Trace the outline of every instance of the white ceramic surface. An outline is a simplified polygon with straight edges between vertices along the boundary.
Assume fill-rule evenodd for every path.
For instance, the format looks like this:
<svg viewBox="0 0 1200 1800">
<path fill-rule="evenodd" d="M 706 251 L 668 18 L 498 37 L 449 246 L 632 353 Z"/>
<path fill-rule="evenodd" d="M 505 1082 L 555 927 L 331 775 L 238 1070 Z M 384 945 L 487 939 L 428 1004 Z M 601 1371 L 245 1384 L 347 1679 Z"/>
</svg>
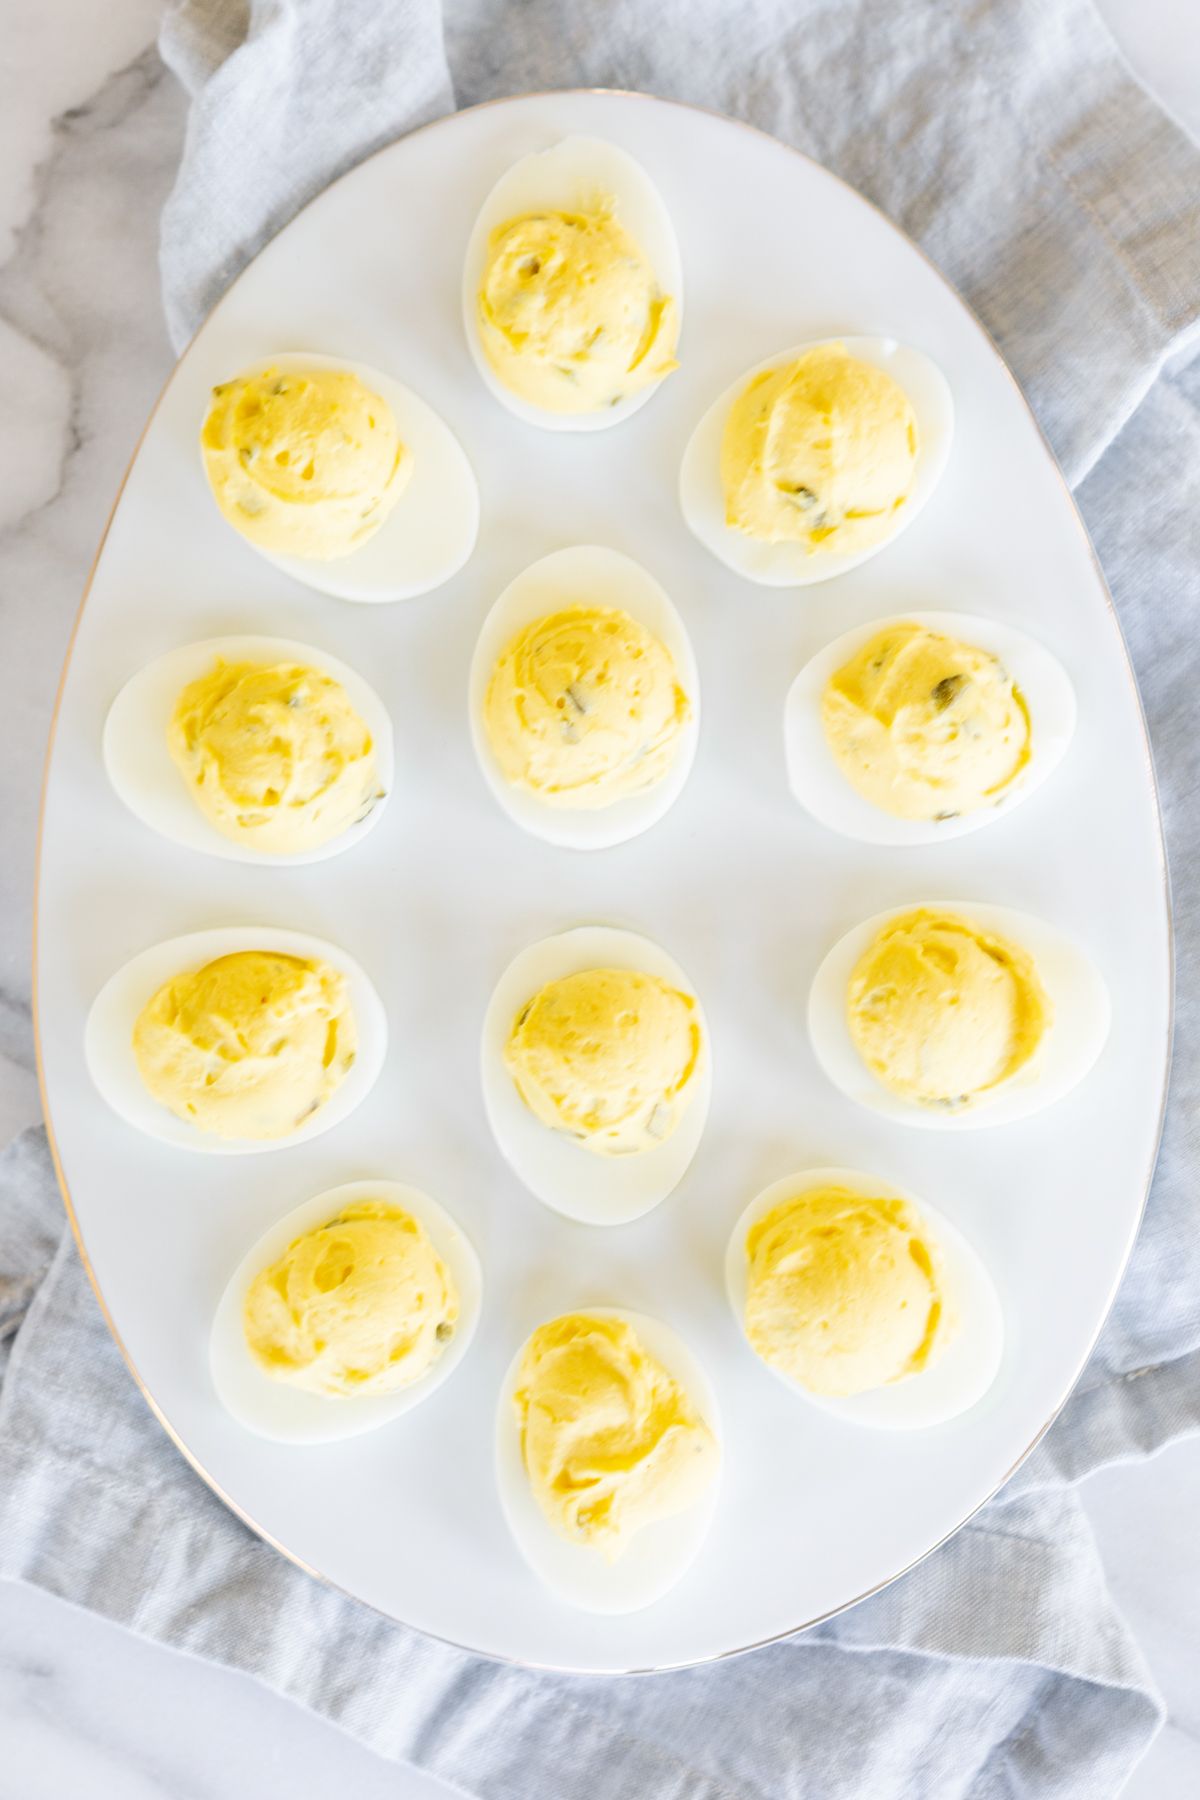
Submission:
<svg viewBox="0 0 1200 1800">
<path fill-rule="evenodd" d="M 411 1623 L 483 1649 L 563 1665 L 626 1669 L 693 1660 L 790 1630 L 888 1580 L 957 1526 L 1018 1460 L 1070 1388 L 1110 1299 L 1135 1227 L 1156 1136 L 1166 1047 L 1168 946 L 1158 827 L 1135 690 L 1085 537 L 1015 387 L 959 302 L 889 225 L 824 173 L 763 137 L 706 116 L 627 97 L 557 95 L 497 106 L 429 128 L 366 164 L 289 227 L 233 289 L 184 361 L 128 484 L 85 609 L 64 694 L 46 808 L 40 914 L 39 1011 L 52 1118 L 86 1251 L 140 1377 L 198 1464 L 273 1539 L 339 1584 Z M 918 591 L 931 608 L 970 603 L 1042 638 L 1072 675 L 1081 708 L 1075 748 L 1050 788 L 1006 826 L 939 851 L 938 887 L 1043 913 L 1086 934 L 1113 992 L 1114 1035 L 1087 1084 L 1051 1112 L 976 1141 L 905 1132 L 860 1112 L 820 1082 L 802 1030 L 804 994 L 823 947 L 856 920 L 929 884 L 928 855 L 835 841 L 797 810 L 787 791 L 777 723 L 794 670 L 825 641 Z M 806 1162 L 863 1163 L 922 1193 L 932 1166 L 1022 1325 L 1010 1343 L 998 1403 L 930 1442 L 900 1442 L 805 1417 L 781 1432 L 777 1396 L 740 1354 L 719 1278 L 731 1200 Z M 634 1309 L 669 1315 L 708 1360 L 726 1417 L 726 1498 L 694 1575 L 657 1605 L 623 1620 L 582 1620 L 542 1595 L 506 1537 L 489 1478 L 494 1386 L 531 1305 L 553 1310 L 583 1260 Z M 328 1452 L 302 1485 L 276 1447 L 251 1440 L 220 1412 L 203 1378 L 208 1320 L 236 1251 L 282 1211 L 279 1171 L 312 1190 L 398 1160 L 412 1181 L 463 1198 L 459 1217 L 483 1259 L 490 1303 L 468 1371 L 405 1424 L 403 1459 L 382 1431 Z M 703 994 L 721 1055 L 703 1153 L 671 1200 L 638 1224 L 600 1235 L 544 1212 L 502 1169 L 473 1082 L 479 1010 L 504 959 L 569 916 L 615 918 L 671 945 Z M 685 615 L 705 684 L 706 731 L 692 780 L 669 815 L 646 838 L 582 860 L 517 834 L 479 782 L 462 716 L 462 687 L 482 616 L 512 567 L 581 540 L 608 542 L 652 566 Z M 187 929 L 249 917 L 317 930 L 369 964 L 394 1020 L 388 1069 L 350 1128 L 310 1146 L 221 1166 L 134 1138 L 93 1095 L 82 1062 L 82 1016 L 105 974 L 145 944 Z M 398 761 L 420 773 L 355 855 L 289 874 L 168 855 L 109 794 L 97 752 L 106 703 L 132 665 L 179 642 L 246 626 L 333 644 L 378 687 L 396 723 Z M 472 564 L 437 594 L 388 611 L 341 607 L 293 584 L 217 528 L 189 434 L 205 387 L 286 340 L 398 369 L 420 353 L 424 392 L 468 447 L 483 489 L 484 525 Z M 460 252 L 489 172 L 573 128 L 612 136 L 645 163 L 675 218 L 690 296 L 685 363 L 635 423 L 592 438 L 522 429 L 481 391 L 461 337 Z M 674 471 L 705 399 L 781 344 L 848 329 L 887 331 L 934 352 L 956 395 L 956 450 L 935 498 L 902 539 L 852 575 L 801 595 L 748 588 L 692 543 L 674 507 Z M 780 201 L 851 250 L 814 267 L 802 241 L 768 229 Z M 1022 537 L 992 531 L 996 483 L 1021 493 Z M 755 1479 L 769 1436 L 775 1505 Z M 344 1531 L 338 1497 L 356 1490 L 356 1532 Z M 385 209 L 397 227 L 384 237 L 368 227 Z"/>
</svg>

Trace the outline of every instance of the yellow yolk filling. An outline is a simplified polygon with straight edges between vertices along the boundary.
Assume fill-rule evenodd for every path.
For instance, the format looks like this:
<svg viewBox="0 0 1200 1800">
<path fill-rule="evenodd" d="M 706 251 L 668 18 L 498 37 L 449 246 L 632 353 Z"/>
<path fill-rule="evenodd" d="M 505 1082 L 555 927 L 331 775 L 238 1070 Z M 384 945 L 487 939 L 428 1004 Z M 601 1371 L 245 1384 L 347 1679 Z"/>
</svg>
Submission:
<svg viewBox="0 0 1200 1800">
<path fill-rule="evenodd" d="M 170 979 L 149 1000 L 133 1027 L 133 1051 L 141 1079 L 155 1101 L 202 1130 L 226 1138 L 271 1139 L 289 1135 L 326 1102 L 345 1078 L 355 1059 L 356 1033 L 345 977 L 325 963 L 267 951 L 246 951 L 229 955 Z"/>
<path fill-rule="evenodd" d="M 912 488 L 919 448 L 915 414 L 905 391 L 884 371 L 851 356 L 841 344 L 822 345 L 754 377 L 732 406 L 723 435 L 720 464 L 727 526 L 766 543 L 798 542 L 810 552 L 848 554 L 876 545 L 896 531 Z"/>
<path fill-rule="evenodd" d="M 674 1133 L 696 1091 L 705 1049 L 695 999 L 656 977 L 624 969 L 592 969 L 548 983 L 517 1014 L 505 1051 L 505 1063 L 523 1101 L 544 1125 L 570 1136 L 587 1150 L 604 1155 L 639 1153 L 656 1148 Z"/>
<path fill-rule="evenodd" d="M 593 1548 L 615 1561 L 638 1530 L 691 1508 L 716 1478 L 720 1454 L 713 1434 L 679 1384 L 645 1348 L 630 1325 L 617 1318 L 572 1314 L 542 1325 L 528 1341 L 522 1358 L 514 1401 L 524 1464 L 536 1502 L 552 1527 L 567 1540 Z"/>
<path fill-rule="evenodd" d="M 201 812 L 225 836 L 266 852 L 289 854 L 313 849 L 340 835 L 368 813 L 380 795 L 372 736 L 339 683 L 319 671 L 293 663 L 262 665 L 218 661 L 211 673 L 190 683 L 180 695 L 168 731 L 168 748 Z"/>
<path fill-rule="evenodd" d="M 677 366 L 674 355 L 678 331 L 676 301 L 662 293 L 644 253 L 617 221 L 613 200 L 604 198 L 588 211 L 534 211 L 512 219 L 491 232 L 478 307 L 479 334 L 488 363 L 504 386 L 536 408 L 567 414 L 601 411 L 661 380 Z"/>
<path fill-rule="evenodd" d="M 961 917 L 920 910 L 888 920 L 852 971 L 847 996 L 848 1027 L 855 1046 L 872 1073 L 892 1091 L 920 1105 L 962 1110 L 984 1099 L 1032 1065 L 1052 1021 L 1052 1007 L 1032 958 L 1023 949 Z"/>
<path fill-rule="evenodd" d="M 229 522 L 255 545 L 272 553 L 313 560 L 333 560 L 350 554 L 372 536 L 387 518 L 412 473 L 412 457 L 401 442 L 390 406 L 350 371 L 265 369 L 216 386 L 200 438 L 204 464 L 216 502 Z"/>
<path fill-rule="evenodd" d="M 822 699 L 822 723 L 828 745 L 843 775 L 867 801 L 896 817 L 942 821 L 1002 801 L 1029 763 L 1031 730 L 1026 700 L 996 656 L 919 625 L 908 623 L 886 628 L 831 677 Z"/>
<path fill-rule="evenodd" d="M 484 704 L 484 723 L 490 748 L 506 780 L 552 806 L 598 809 L 658 784 L 670 769 L 691 710 L 667 648 L 634 619 L 620 610 L 573 606 L 533 621 L 510 642 L 492 673 Z"/>
<path fill-rule="evenodd" d="M 746 1238 L 747 1282 L 744 1320 L 750 1344 L 763 1360 L 808 1391 L 829 1396 L 851 1396 L 900 1381 L 926 1367 L 946 1337 L 938 1248 L 912 1207 L 900 1199 L 866 1196 L 840 1186 L 816 1188 L 784 1201 L 752 1227 Z"/>
<path fill-rule="evenodd" d="M 367 1199 L 350 1204 L 328 1223 L 297 1238 L 279 1260 L 256 1275 L 245 1296 L 243 1322 L 247 1345 L 260 1368 L 272 1377 L 314 1393 L 333 1396 L 385 1394 L 407 1387 L 428 1373 L 452 1336 L 460 1308 L 455 1286 L 422 1225 L 408 1213 L 383 1201 Z"/>
</svg>

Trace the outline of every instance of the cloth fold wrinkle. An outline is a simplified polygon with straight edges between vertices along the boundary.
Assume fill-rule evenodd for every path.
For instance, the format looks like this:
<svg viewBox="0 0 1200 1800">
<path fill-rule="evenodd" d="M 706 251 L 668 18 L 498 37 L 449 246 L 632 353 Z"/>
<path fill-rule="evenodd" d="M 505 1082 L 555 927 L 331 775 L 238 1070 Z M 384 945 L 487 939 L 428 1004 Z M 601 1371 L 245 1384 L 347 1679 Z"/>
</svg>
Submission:
<svg viewBox="0 0 1200 1800">
<path fill-rule="evenodd" d="M 196 0 L 180 0 L 166 15 L 160 39 L 162 55 L 194 97 L 185 143 L 182 175 L 163 212 L 161 259 L 168 327 L 179 350 L 256 250 L 333 180 L 386 142 L 454 109 L 454 97 L 444 51 L 439 0 Z"/>
<path fill-rule="evenodd" d="M 1195 966 L 1200 939 L 1200 742 L 1192 724 L 1200 661 L 1195 572 L 1200 563 L 1199 154 L 1133 82 L 1087 0 L 953 0 L 938 8 L 916 0 L 756 0 L 732 10 L 720 0 L 592 0 L 588 8 L 547 0 L 431 0 L 174 0 L 162 31 L 162 54 L 194 96 L 183 162 L 162 226 L 163 291 L 173 340 L 181 345 L 256 248 L 328 181 L 382 143 L 454 107 L 512 91 L 610 84 L 692 101 L 758 125 L 826 162 L 908 229 L 976 307 L 1025 386 L 1076 489 L 1110 582 L 1147 703 L 1175 869 L 1182 992 L 1171 1113 L 1158 1177 L 1123 1289 L 1083 1379 L 1049 1433 L 1000 1495 L 943 1547 L 874 1598 L 796 1638 L 720 1664 L 632 1681 L 545 1676 L 486 1662 L 397 1626 L 316 1583 L 253 1537 L 207 1490 L 157 1427 L 118 1356 L 62 1222 L 44 1134 L 26 1133 L 0 1159 L 0 1306 L 12 1354 L 0 1393 L 0 1574 L 38 1584 L 165 1644 L 245 1670 L 394 1759 L 410 1761 L 482 1800 L 629 1800 L 862 1800 L 998 1800 L 1115 1795 L 1162 1720 L 1154 1685 L 1105 1585 L 1088 1523 L 1069 1485 L 1101 1463 L 1151 1452 L 1200 1424 L 1200 1237 L 1196 1224 L 1200 1097 Z"/>
</svg>

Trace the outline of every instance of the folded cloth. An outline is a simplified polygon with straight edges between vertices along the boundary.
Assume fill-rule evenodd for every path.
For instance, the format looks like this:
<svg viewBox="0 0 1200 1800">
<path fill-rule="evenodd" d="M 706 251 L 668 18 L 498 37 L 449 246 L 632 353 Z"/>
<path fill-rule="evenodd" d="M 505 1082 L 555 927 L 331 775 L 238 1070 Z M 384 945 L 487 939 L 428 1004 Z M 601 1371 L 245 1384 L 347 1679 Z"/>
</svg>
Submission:
<svg viewBox="0 0 1200 1800">
<path fill-rule="evenodd" d="M 0 1159 L 0 1336 L 12 1345 L 0 1395 L 0 1574 L 37 1583 L 165 1643 L 248 1671 L 392 1757 L 406 1759 L 484 1800 L 732 1800 L 730 1796 L 962 1800 L 1114 1795 L 1157 1728 L 1162 1711 L 1136 1647 L 1110 1601 L 1084 1515 L 1068 1485 L 1104 1461 L 1147 1453 L 1200 1424 L 1200 1240 L 1196 1205 L 1200 1092 L 1195 965 L 1200 942 L 1200 744 L 1193 725 L 1200 641 L 1194 616 L 1200 511 L 1200 365 L 1189 362 L 1200 314 L 1200 156 L 1135 85 L 1086 1 L 765 0 L 560 1 L 457 0 L 442 12 L 429 0 L 180 0 L 163 26 L 162 53 L 194 95 L 183 166 L 163 222 L 162 275 L 172 337 L 182 344 L 239 267 L 304 201 L 372 149 L 458 103 L 531 88 L 613 84 L 701 102 L 769 129 L 852 179 L 924 245 L 979 309 L 1026 387 L 1070 475 L 1108 573 L 1148 706 L 1179 899 L 1180 994 L 1173 1099 L 1155 1190 L 1119 1301 L 1075 1396 L 1009 1486 L 947 1545 L 872 1601 L 793 1640 L 733 1661 L 665 1676 L 603 1681 L 537 1675 L 475 1659 L 394 1625 L 312 1581 L 245 1531 L 190 1471 L 146 1411 L 107 1333 L 59 1211 L 43 1134 L 26 1134 Z"/>
</svg>

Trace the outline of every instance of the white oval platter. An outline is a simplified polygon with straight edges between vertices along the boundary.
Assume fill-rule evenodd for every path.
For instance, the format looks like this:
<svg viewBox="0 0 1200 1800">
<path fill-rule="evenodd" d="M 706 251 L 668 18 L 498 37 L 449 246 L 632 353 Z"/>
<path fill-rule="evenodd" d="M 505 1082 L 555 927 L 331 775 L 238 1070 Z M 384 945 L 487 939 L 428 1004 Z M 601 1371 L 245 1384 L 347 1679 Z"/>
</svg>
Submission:
<svg viewBox="0 0 1200 1800">
<path fill-rule="evenodd" d="M 566 93 L 495 103 L 432 125 L 370 159 L 307 208 L 236 282 L 181 361 L 135 457 L 96 565 L 66 669 L 43 806 L 36 970 L 42 1076 L 62 1178 L 85 1259 L 133 1372 L 180 1448 L 237 1512 L 294 1560 L 387 1614 L 455 1643 L 529 1664 L 601 1671 L 663 1668 L 733 1653 L 813 1622 L 890 1581 L 958 1527 L 1004 1480 L 1064 1402 L 1107 1312 L 1136 1230 L 1156 1151 L 1169 1042 L 1170 935 L 1160 826 L 1140 705 L 1106 589 L 1069 496 L 1019 391 L 977 323 L 929 263 L 869 205 L 819 167 L 747 127 L 636 95 Z M 572 1611 L 539 1587 L 508 1537 L 491 1472 L 496 1392 L 529 1316 L 558 1312 L 582 1276 L 608 1302 L 668 1320 L 710 1368 L 726 1423 L 723 1498 L 706 1545 L 682 1584 L 643 1613 L 600 1619 Z M 722 1257 L 733 1222 L 756 1191 L 793 1168 L 828 1163 L 877 1169 L 959 1223 L 992 1267 L 1008 1320 L 1006 1362 L 986 1401 L 952 1425 L 895 1439 L 792 1405 L 743 1348 L 723 1290 Z M 854 922 L 927 889 L 1028 910 L 1078 937 L 1110 984 L 1114 1029 L 1088 1081 L 1053 1109 L 982 1140 L 904 1131 L 851 1105 L 821 1075 L 805 1033 L 805 994 L 822 954 Z M 522 833 L 497 807 L 478 770 L 463 712 L 472 650 L 492 599 L 526 565 L 570 543 L 605 543 L 652 568 L 684 615 L 704 684 L 705 715 L 693 776 L 668 815 L 643 837 L 583 858 Z M 522 945 L 596 917 L 669 946 L 702 993 L 719 1056 L 703 1150 L 667 1203 L 630 1226 L 598 1233 L 542 1208 L 503 1163 L 487 1127 L 476 1070 L 481 1019 L 498 976 Z M 147 1140 L 110 1113 L 86 1076 L 83 1020 L 105 977 L 148 944 L 235 920 L 309 931 L 341 946 L 373 973 L 392 1027 L 385 1072 L 355 1116 L 310 1144 L 221 1164 Z M 479 1250 L 489 1299 L 470 1357 L 429 1403 L 371 1435 L 305 1451 L 255 1439 L 221 1409 L 207 1373 L 208 1330 L 230 1267 L 271 1222 L 313 1192 L 377 1173 L 438 1195 Z M 992 829 L 929 850 L 875 849 L 824 830 L 790 799 L 779 726 L 790 681 L 821 645 L 859 622 L 913 608 L 992 614 L 1042 640 L 1069 670 L 1080 702 L 1077 741 L 1053 780 Z M 99 748 L 106 709 L 139 661 L 227 631 L 324 643 L 375 685 L 395 721 L 397 766 L 409 771 L 376 830 L 342 857 L 285 871 L 219 861 L 164 843 L 124 809 L 106 782 Z M 210 385 L 282 346 L 359 359 L 416 385 L 462 442 L 480 480 L 483 519 L 475 556 L 443 589 L 393 607 L 352 607 L 304 588 L 237 540 L 206 493 L 194 442 Z M 684 444 L 712 397 L 779 346 L 838 333 L 891 333 L 933 355 L 954 389 L 956 448 L 937 495 L 898 542 L 844 578 L 798 591 L 753 589 L 706 553 L 685 528 L 674 497 Z M 458 304 L 462 254 L 479 204 L 505 164 L 570 132 L 609 137 L 644 163 L 675 220 L 689 297 L 679 369 L 635 416 L 609 433 L 545 433 L 497 408 L 469 358 Z"/>
</svg>

